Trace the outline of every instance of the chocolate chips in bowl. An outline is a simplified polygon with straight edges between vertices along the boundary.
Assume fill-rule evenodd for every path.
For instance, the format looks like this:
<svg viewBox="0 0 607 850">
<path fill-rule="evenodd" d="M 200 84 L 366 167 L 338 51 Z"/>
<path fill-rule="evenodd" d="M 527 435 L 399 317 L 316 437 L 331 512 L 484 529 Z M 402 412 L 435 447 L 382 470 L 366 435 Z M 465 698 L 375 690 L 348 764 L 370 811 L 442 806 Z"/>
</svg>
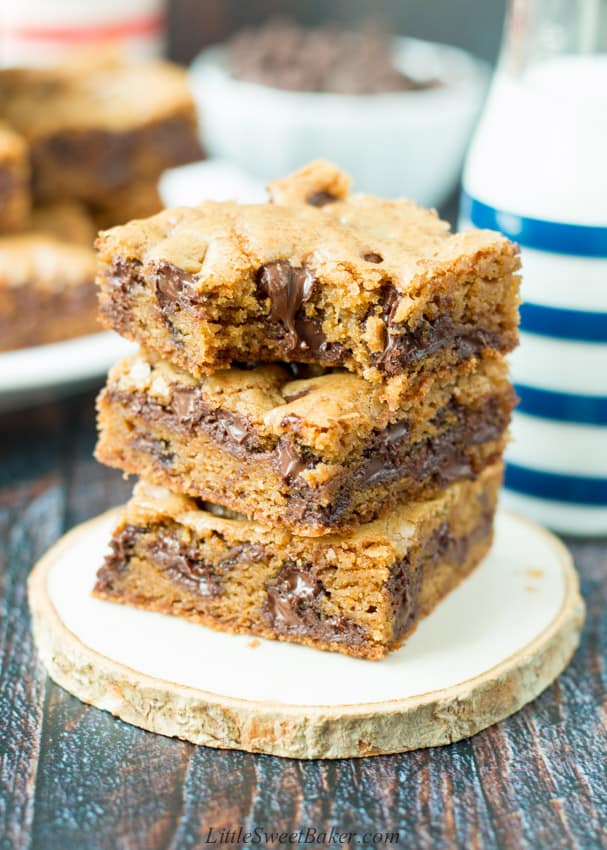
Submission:
<svg viewBox="0 0 607 850">
<path fill-rule="evenodd" d="M 486 64 L 457 48 L 369 29 L 354 32 L 334 27 L 306 30 L 294 24 L 274 21 L 252 30 L 243 31 L 224 44 L 206 48 L 193 63 L 189 79 L 199 111 L 205 148 L 210 156 L 226 161 L 264 185 L 278 173 L 290 174 L 306 162 L 321 159 L 342 163 L 361 191 L 388 198 L 409 197 L 424 206 L 439 207 L 456 187 L 468 140 L 484 96 L 489 75 Z"/>
<path fill-rule="evenodd" d="M 439 79 L 417 79 L 399 69 L 393 61 L 391 39 L 386 31 L 369 26 L 357 31 L 341 30 L 334 26 L 311 29 L 305 29 L 290 21 L 274 19 L 258 28 L 242 30 L 228 42 L 228 69 L 235 79 L 293 91 L 363 95 L 420 90 L 442 85 Z"/>
</svg>

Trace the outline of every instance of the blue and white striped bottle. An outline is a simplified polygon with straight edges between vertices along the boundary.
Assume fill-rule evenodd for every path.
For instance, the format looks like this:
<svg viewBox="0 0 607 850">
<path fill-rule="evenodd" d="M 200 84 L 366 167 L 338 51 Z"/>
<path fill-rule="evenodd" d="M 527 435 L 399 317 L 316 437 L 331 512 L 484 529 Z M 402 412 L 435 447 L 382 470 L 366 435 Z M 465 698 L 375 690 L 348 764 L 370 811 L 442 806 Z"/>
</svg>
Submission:
<svg viewBox="0 0 607 850">
<path fill-rule="evenodd" d="M 544 3 L 540 0 L 516 0 L 511 6 L 503 53 L 484 112 L 470 150 L 464 174 L 460 225 L 495 228 L 521 244 L 523 267 L 523 303 L 521 307 L 521 345 L 512 358 L 512 376 L 521 402 L 513 417 L 512 442 L 507 452 L 506 503 L 561 532 L 607 536 L 607 53 L 601 52 L 600 33 L 607 31 L 607 4 L 602 0 L 565 4 Z"/>
</svg>

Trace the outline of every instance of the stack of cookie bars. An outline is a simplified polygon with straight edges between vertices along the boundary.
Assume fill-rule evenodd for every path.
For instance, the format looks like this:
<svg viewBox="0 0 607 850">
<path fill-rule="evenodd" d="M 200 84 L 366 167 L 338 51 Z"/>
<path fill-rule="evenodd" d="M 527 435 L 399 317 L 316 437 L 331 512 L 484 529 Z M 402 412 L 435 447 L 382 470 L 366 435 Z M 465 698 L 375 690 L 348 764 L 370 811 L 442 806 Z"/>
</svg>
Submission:
<svg viewBox="0 0 607 850">
<path fill-rule="evenodd" d="M 195 208 L 177 208 L 102 233 L 98 241 L 101 316 L 107 325 L 142 346 L 140 352 L 114 367 L 98 402 L 100 434 L 97 458 L 141 478 L 120 520 L 94 591 L 98 597 L 180 616 L 213 628 L 302 643 L 365 658 L 380 658 L 401 644 L 418 622 L 481 561 L 490 544 L 506 434 L 514 398 L 503 356 L 517 344 L 519 262 L 516 246 L 495 232 L 477 231 L 456 235 L 435 214 L 404 200 L 391 201 L 350 193 L 349 178 L 329 163 L 316 162 L 269 187 L 269 204 L 207 203 Z"/>
</svg>

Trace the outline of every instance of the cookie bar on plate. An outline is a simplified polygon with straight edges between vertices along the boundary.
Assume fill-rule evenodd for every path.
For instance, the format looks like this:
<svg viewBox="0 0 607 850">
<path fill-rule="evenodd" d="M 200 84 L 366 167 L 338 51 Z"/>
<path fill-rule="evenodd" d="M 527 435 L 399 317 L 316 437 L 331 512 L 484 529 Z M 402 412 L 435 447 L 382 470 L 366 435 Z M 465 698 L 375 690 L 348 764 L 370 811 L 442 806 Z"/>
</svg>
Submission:
<svg viewBox="0 0 607 850">
<path fill-rule="evenodd" d="M 349 178 L 327 163 L 316 163 L 269 188 L 272 203 L 245 205 L 229 202 L 206 202 L 197 207 L 169 209 L 153 217 L 108 230 L 98 238 L 100 307 L 105 324 L 197 377 L 235 362 L 268 361 L 309 362 L 348 369 L 374 381 L 444 368 L 488 351 L 507 353 L 517 344 L 519 260 L 516 246 L 501 235 L 485 230 L 453 235 L 436 214 L 405 200 L 387 200 L 349 193 Z"/>
<path fill-rule="evenodd" d="M 315 536 L 348 529 L 373 519 L 403 498 L 413 500 L 430 497 L 455 480 L 471 479 L 501 456 L 514 397 L 503 359 L 489 356 L 425 378 L 394 410 L 383 399 L 380 391 L 358 376 L 343 371 L 295 378 L 292 369 L 276 365 L 222 370 L 198 380 L 164 362 L 152 362 L 140 355 L 125 359 L 113 369 L 98 402 L 100 431 L 97 459 L 177 492 L 221 504 L 266 524 L 286 527 L 301 535 Z"/>
<path fill-rule="evenodd" d="M 64 199 L 78 199 L 92 203 L 103 203 L 117 189 L 135 183 L 156 180 L 164 169 L 197 159 L 200 155 L 195 110 L 183 70 L 166 62 L 122 63 L 114 61 L 100 61 L 42 69 L 10 69 L 0 73 L 0 117 L 24 137 L 30 146 L 34 194 L 36 202 L 52 202 Z"/>
<path fill-rule="evenodd" d="M 93 249 L 79 244 L 70 244 L 52 236 L 41 233 L 31 233 L 0 237 L 0 351 L 53 342 L 101 330 L 96 319 L 95 258 Z"/>
<path fill-rule="evenodd" d="M 301 643 L 323 649 L 371 659 L 381 658 L 400 645 L 421 619 L 479 563 L 491 544 L 493 515 L 501 475 L 501 464 L 487 468 L 476 481 L 453 484 L 434 500 L 396 506 L 385 518 L 360 527 L 350 535 L 315 538 L 296 537 L 281 529 L 265 527 L 202 502 L 139 483 L 111 540 L 111 551 L 98 574 L 94 592 L 98 597 L 179 616 L 223 631 L 238 632 Z"/>
</svg>

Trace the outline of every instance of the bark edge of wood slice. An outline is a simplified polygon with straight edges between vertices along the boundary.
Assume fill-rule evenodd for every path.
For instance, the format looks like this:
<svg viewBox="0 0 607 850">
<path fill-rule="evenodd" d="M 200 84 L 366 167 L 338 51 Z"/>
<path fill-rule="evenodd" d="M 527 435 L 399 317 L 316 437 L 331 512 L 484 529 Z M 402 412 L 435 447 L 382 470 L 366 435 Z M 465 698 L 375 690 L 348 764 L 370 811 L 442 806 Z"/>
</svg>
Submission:
<svg viewBox="0 0 607 850">
<path fill-rule="evenodd" d="M 553 621 L 521 649 L 479 675 L 455 685 L 406 698 L 356 704 L 323 706 L 282 704 L 223 696 L 142 673 L 89 647 L 63 622 L 48 592 L 48 574 L 82 535 L 90 534 L 98 524 L 116 516 L 113 510 L 78 526 L 61 538 L 34 567 L 27 583 L 33 630 L 38 652 L 51 678 L 74 696 L 143 729 L 206 746 L 305 759 L 362 757 L 448 744 L 469 737 L 516 712 L 550 685 L 568 664 L 577 647 L 586 609 L 579 592 L 579 581 L 569 552 L 557 538 L 524 518 L 513 517 L 530 531 L 550 539 L 562 566 L 564 587 L 563 602 Z M 382 662 L 365 661 L 361 664 L 377 664 Z"/>
</svg>

